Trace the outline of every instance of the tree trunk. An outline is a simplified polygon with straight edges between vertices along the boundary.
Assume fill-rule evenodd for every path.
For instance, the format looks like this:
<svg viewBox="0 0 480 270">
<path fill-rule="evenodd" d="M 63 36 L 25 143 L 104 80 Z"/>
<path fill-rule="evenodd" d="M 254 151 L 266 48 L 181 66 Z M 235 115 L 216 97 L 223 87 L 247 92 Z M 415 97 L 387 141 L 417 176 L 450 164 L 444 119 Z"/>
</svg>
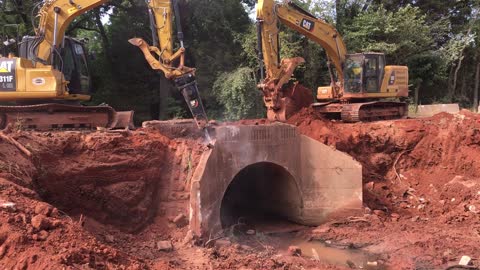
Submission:
<svg viewBox="0 0 480 270">
<path fill-rule="evenodd" d="M 467 92 L 467 81 L 468 69 L 469 63 L 465 63 L 468 65 L 464 66 L 462 73 L 462 79 L 461 92 L 461 96 L 467 97 L 468 96 L 466 92 Z"/>
<path fill-rule="evenodd" d="M 453 87 L 452 88 L 453 84 L 452 82 L 453 80 L 453 76 L 455 68 L 455 66 L 453 63 L 452 66 L 451 65 L 448 78 L 447 87 L 448 87 L 447 92 L 447 99 L 451 100 L 452 99 L 454 94 Z"/>
<path fill-rule="evenodd" d="M 422 84 L 422 80 L 420 79 L 415 89 L 414 97 L 415 109 L 415 113 L 419 112 L 418 111 L 419 101 L 419 92 Z"/>
<path fill-rule="evenodd" d="M 455 94 L 457 86 L 458 73 L 462 65 L 462 62 L 464 58 L 463 55 L 463 51 L 462 49 L 461 55 L 454 73 L 453 80 L 452 88 L 451 92 L 450 101 L 453 102 L 453 98 Z"/>
<path fill-rule="evenodd" d="M 159 114 L 158 116 L 160 120 L 164 120 L 168 118 L 170 116 L 168 115 L 167 114 L 168 103 L 168 99 L 171 95 L 170 91 L 171 85 L 163 75 L 161 75 L 159 87 Z"/>
<path fill-rule="evenodd" d="M 111 56 L 110 43 L 104 27 L 101 21 L 101 18 L 100 13 L 97 9 L 93 11 L 94 15 L 96 24 L 99 31 L 100 37 L 101 35 L 102 45 L 103 49 L 108 61 L 111 62 L 112 58 Z"/>
<path fill-rule="evenodd" d="M 480 75 L 480 61 L 478 58 L 477 61 L 475 77 L 475 84 L 473 102 L 473 110 L 476 112 L 478 112 L 479 100 L 479 93 Z"/>
</svg>

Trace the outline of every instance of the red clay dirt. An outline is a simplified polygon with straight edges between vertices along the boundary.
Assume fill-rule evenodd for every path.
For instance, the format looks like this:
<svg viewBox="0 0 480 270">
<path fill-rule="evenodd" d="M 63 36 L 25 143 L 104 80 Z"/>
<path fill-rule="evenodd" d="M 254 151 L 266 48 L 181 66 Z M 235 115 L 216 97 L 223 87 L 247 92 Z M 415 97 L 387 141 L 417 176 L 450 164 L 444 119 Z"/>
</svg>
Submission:
<svg viewBox="0 0 480 270">
<path fill-rule="evenodd" d="M 162 133 L 149 127 L 130 132 L 81 132 L 73 131 L 43 132 L 13 131 L 7 134 L 33 153 L 31 158 L 10 142 L 0 139 L 0 269 L 347 269 L 347 265 L 331 265 L 304 257 L 288 256 L 266 237 L 258 235 L 246 243 L 236 238 L 203 247 L 205 240 L 190 237 L 186 226 L 177 226 L 173 221 L 180 213 L 188 217 L 188 207 L 190 179 L 201 154 L 206 148 L 199 134 L 193 134 L 189 129 Z M 361 162 L 364 168 L 364 191 L 365 215 L 331 222 L 316 228 L 306 229 L 298 236 L 324 241 L 338 247 L 354 247 L 377 255 L 378 261 L 392 269 L 445 269 L 448 265 L 456 264 L 462 255 L 471 256 L 477 266 L 480 253 L 477 243 L 480 236 L 480 144 L 480 116 L 464 111 L 460 115 L 440 114 L 430 118 L 348 124 L 321 119 L 310 110 L 303 110 L 289 120 L 301 133 L 347 153 Z M 173 251 L 160 251 L 161 240 L 173 242 Z M 267 124 L 266 120 L 249 120 L 235 124 Z"/>
</svg>

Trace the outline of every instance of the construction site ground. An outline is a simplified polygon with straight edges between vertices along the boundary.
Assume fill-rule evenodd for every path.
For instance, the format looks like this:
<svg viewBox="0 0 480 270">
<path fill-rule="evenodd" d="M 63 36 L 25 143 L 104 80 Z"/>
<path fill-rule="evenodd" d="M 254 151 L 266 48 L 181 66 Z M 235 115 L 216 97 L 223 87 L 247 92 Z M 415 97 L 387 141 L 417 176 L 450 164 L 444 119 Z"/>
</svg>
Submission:
<svg viewBox="0 0 480 270">
<path fill-rule="evenodd" d="M 365 268 L 370 269 L 444 269 L 457 263 L 463 255 L 471 257 L 474 265 L 480 265 L 480 249 L 480 116 L 466 111 L 455 114 L 441 113 L 429 118 L 347 124 L 322 119 L 309 110 L 303 110 L 288 121 L 303 134 L 351 155 L 363 165 L 364 201 L 364 214 L 330 222 L 314 228 L 294 226 L 288 234 L 273 235 L 254 231 L 251 235 L 226 231 L 226 238 L 210 236 L 199 239 L 188 230 L 190 180 L 201 155 L 206 149 L 202 134 L 183 130 L 163 134 L 153 128 L 143 128 L 130 132 L 76 131 L 36 132 L 11 130 L 2 133 L 0 144 L 0 269 L 333 269 Z M 230 124 L 269 124 L 264 120 L 249 120 Z M 293 250 L 288 246 L 298 246 L 303 251 Z M 318 245 L 316 251 L 312 253 L 312 245 Z"/>
</svg>

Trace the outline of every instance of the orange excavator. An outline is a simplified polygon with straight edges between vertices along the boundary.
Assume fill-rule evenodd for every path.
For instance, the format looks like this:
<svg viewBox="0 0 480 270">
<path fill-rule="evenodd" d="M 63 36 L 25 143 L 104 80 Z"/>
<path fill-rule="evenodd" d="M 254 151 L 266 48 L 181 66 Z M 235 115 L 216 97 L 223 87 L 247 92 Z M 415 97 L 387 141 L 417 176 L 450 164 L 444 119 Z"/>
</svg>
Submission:
<svg viewBox="0 0 480 270">
<path fill-rule="evenodd" d="M 401 100 L 408 97 L 408 68 L 404 66 L 392 66 L 386 65 L 385 55 L 381 53 L 364 53 L 348 54 L 345 44 L 337 30 L 332 26 L 308 12 L 291 1 L 284 1 L 278 4 L 273 0 L 258 0 L 257 11 L 257 23 L 260 66 L 262 80 L 258 87 L 264 93 L 264 101 L 267 108 L 267 115 L 270 120 L 284 121 L 297 111 L 303 107 L 312 106 L 317 111 L 329 117 L 340 118 L 345 122 L 352 122 L 402 118 L 406 116 L 408 111 L 407 104 Z M 279 32 L 279 22 L 296 31 L 323 47 L 328 59 L 331 82 L 329 86 L 318 87 L 316 98 L 317 102 L 313 103 L 312 91 L 296 83 L 292 87 L 287 84 L 297 66 L 306 61 L 300 57 L 285 59 L 280 59 Z M 264 67 L 266 71 L 266 77 L 263 71 Z"/>
<path fill-rule="evenodd" d="M 82 106 L 78 102 L 90 100 L 92 91 L 86 53 L 82 43 L 64 35 L 69 24 L 78 16 L 108 1 L 109 0 L 46 0 L 39 3 L 35 8 L 39 9 L 37 13 L 38 23 L 35 27 L 35 36 L 25 36 L 19 46 L 19 58 L 10 53 L 4 56 L 0 55 L 0 102 L 15 102 L 15 105 L 0 106 L 0 129 L 5 129 L 9 124 L 29 129 L 42 130 L 72 128 L 84 128 L 89 129 L 99 127 L 111 128 L 132 126 L 133 112 L 117 112 L 109 106 Z M 159 53 L 159 60 L 148 58 L 155 68 L 163 71 L 166 77 L 176 81 L 196 119 L 199 126 L 204 126 L 207 121 L 205 112 L 199 96 L 194 77 L 194 69 L 184 66 L 184 47 L 173 54 L 172 41 L 172 14 L 176 0 L 152 0 L 154 8 L 150 9 L 150 15 L 159 18 L 166 18 L 162 21 L 163 27 L 155 28 L 162 43 L 160 49 L 146 48 Z M 174 65 L 174 59 L 180 59 L 179 65 Z M 143 48 L 141 41 L 137 40 L 137 45 Z"/>
</svg>

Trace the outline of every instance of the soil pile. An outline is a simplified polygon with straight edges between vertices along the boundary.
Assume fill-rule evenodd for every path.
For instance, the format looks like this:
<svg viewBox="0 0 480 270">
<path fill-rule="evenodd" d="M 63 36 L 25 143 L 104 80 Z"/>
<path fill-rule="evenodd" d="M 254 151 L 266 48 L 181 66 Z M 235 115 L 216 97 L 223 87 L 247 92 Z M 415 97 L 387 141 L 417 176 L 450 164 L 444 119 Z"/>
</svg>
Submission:
<svg viewBox="0 0 480 270">
<path fill-rule="evenodd" d="M 397 269 L 438 268 L 442 265 L 458 262 L 462 254 L 479 258 L 480 252 L 475 243 L 479 236 L 480 178 L 480 116 L 464 110 L 458 115 L 442 113 L 430 118 L 348 124 L 328 121 L 320 118 L 312 111 L 305 110 L 290 119 L 290 123 L 297 125 L 301 133 L 311 137 L 351 155 L 363 164 L 364 172 L 364 202 L 367 207 L 365 217 L 335 222 L 314 233 L 319 238 L 365 247 L 370 251 L 387 255 L 385 259 Z"/>
<path fill-rule="evenodd" d="M 0 139 L 0 265 L 2 269 L 282 269 L 345 269 L 341 267 L 278 253 L 263 235 L 255 236 L 246 244 L 233 240 L 220 239 L 213 247 L 200 247 L 206 242 L 189 233 L 185 222 L 188 218 L 189 189 L 192 174 L 205 148 L 201 133 L 197 133 L 187 125 L 174 123 L 160 131 L 150 126 L 131 132 L 14 132 L 7 134 L 33 154 L 30 158 L 9 140 Z M 289 120 L 301 133 L 351 155 L 363 164 L 365 215 L 335 221 L 298 234 L 308 239 L 317 239 L 335 246 L 361 248 L 370 253 L 377 254 L 381 265 L 385 264 L 394 269 L 438 269 L 457 262 L 463 254 L 477 259 L 480 254 L 476 244 L 480 235 L 480 117 L 465 111 L 457 115 L 440 114 L 430 118 L 348 124 L 321 119 L 312 110 L 303 110 Z M 264 120 L 250 120 L 232 124 L 269 124 Z"/>
</svg>

